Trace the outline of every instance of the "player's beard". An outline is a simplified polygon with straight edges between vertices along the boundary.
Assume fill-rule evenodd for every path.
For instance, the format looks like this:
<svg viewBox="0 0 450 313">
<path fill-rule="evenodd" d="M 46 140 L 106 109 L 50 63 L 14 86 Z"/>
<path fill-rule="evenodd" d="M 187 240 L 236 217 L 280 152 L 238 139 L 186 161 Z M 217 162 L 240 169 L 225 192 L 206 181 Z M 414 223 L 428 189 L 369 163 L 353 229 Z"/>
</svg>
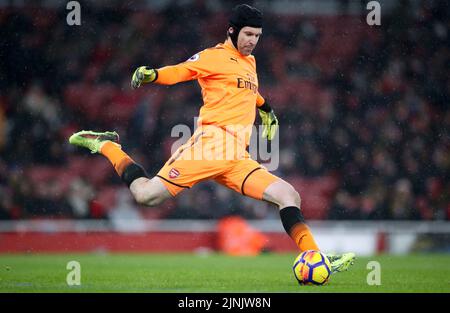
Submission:
<svg viewBox="0 0 450 313">
<path fill-rule="evenodd" d="M 247 56 L 251 54 L 254 48 L 254 46 L 244 46 L 242 50 L 243 54 Z"/>
</svg>

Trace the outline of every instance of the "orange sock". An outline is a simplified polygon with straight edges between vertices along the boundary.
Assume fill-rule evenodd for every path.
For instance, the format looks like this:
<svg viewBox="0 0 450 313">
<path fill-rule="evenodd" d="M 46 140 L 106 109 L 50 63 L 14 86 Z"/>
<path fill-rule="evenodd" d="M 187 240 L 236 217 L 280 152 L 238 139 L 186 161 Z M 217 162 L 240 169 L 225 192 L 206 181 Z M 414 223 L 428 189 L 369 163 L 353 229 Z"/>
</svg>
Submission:
<svg viewBox="0 0 450 313">
<path fill-rule="evenodd" d="M 302 252 L 308 250 L 319 250 L 319 248 L 315 241 L 313 236 L 309 228 L 306 224 L 302 223 L 297 223 L 297 224 L 293 226 L 289 234 L 291 237 L 295 242 L 301 251 Z"/>
<path fill-rule="evenodd" d="M 101 147 L 101 153 L 111 162 L 119 176 L 122 177 L 123 172 L 128 165 L 134 162 L 121 148 L 118 144 L 108 141 Z"/>
</svg>

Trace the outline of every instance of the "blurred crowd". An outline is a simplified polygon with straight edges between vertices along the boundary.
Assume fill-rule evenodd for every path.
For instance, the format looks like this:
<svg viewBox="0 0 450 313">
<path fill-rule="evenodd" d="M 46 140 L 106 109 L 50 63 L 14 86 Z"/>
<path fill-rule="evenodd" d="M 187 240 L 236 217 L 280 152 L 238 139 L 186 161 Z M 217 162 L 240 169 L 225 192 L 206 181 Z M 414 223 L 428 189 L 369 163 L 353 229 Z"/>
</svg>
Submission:
<svg viewBox="0 0 450 313">
<path fill-rule="evenodd" d="M 122 4 L 112 7 L 83 7 L 82 26 L 67 26 L 65 8 L 0 8 L 0 188 L 0 219 L 32 218 L 45 216 L 83 218 L 113 218 L 119 216 L 158 218 L 219 218 L 228 214 L 238 214 L 247 218 L 279 218 L 275 207 L 240 195 L 213 183 L 205 182 L 154 209 L 137 208 L 107 160 L 68 145 L 67 139 L 72 132 L 83 129 L 115 130 L 120 134 L 122 147 L 151 174 L 155 174 L 170 155 L 170 147 L 177 138 L 171 137 L 171 128 L 178 124 L 185 124 L 192 128 L 201 103 L 200 89 L 194 81 L 169 87 L 146 86 L 135 91 L 129 87 L 132 70 L 141 65 L 159 67 L 184 61 L 195 53 L 225 40 L 228 12 L 232 5 L 223 3 L 223 10 L 211 10 L 205 1 L 193 1 L 183 5 L 172 4 L 160 10 L 138 9 Z M 450 218 L 450 171 L 449 48 L 449 7 L 446 1 L 424 1 L 415 11 L 401 5 L 388 16 L 383 16 L 381 26 L 367 26 L 364 14 L 327 16 L 281 15 L 264 11 L 265 25 L 260 43 L 255 50 L 261 94 L 270 102 L 280 120 L 280 166 L 274 173 L 292 183 L 300 193 L 306 218 L 323 219 L 402 219 L 445 220 Z"/>
</svg>

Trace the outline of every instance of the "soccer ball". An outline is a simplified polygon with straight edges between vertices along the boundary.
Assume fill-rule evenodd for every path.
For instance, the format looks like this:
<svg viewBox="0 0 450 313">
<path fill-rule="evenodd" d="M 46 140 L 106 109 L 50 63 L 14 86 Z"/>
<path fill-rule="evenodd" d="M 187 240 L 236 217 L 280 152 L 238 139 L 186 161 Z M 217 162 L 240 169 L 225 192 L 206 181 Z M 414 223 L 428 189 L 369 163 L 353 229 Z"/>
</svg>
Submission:
<svg viewBox="0 0 450 313">
<path fill-rule="evenodd" d="M 302 252 L 300 255 L 298 255 L 294 262 L 293 267 L 294 274 L 299 284 L 304 285 L 322 285 L 327 283 L 330 277 L 331 273 L 331 265 L 329 260 L 324 254 L 319 251 L 311 250 Z"/>
</svg>

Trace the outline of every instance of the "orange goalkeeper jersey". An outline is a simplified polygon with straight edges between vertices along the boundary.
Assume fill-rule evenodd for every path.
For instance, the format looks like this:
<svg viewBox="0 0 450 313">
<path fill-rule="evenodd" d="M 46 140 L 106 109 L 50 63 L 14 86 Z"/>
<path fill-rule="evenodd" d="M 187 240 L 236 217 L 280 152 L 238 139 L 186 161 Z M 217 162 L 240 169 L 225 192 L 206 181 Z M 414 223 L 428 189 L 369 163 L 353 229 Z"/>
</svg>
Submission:
<svg viewBox="0 0 450 313">
<path fill-rule="evenodd" d="M 204 103 L 200 110 L 198 122 L 198 126 L 210 124 L 236 132 L 246 129 L 245 141 L 248 146 L 252 126 L 255 120 L 256 108 L 264 104 L 264 100 L 258 91 L 258 82 L 255 59 L 253 55 L 245 56 L 241 55 L 230 42 L 225 42 L 204 50 L 194 55 L 186 61 L 176 65 L 163 67 L 158 69 L 158 76 L 155 83 L 169 85 L 196 79 L 200 84 Z"/>
</svg>

